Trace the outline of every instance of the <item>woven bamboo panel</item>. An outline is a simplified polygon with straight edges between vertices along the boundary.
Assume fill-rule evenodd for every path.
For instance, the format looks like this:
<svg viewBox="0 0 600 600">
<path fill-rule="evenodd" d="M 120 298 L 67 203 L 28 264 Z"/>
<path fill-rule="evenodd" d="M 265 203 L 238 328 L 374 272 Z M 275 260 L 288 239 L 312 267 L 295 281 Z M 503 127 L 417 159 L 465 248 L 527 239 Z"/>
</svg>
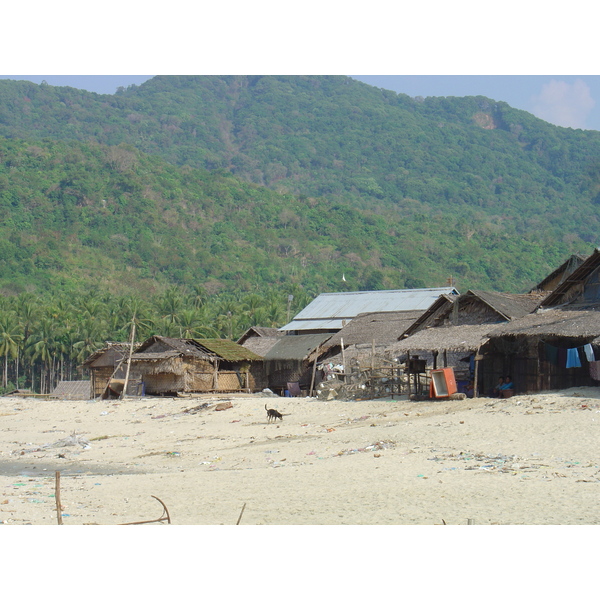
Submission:
<svg viewBox="0 0 600 600">
<path fill-rule="evenodd" d="M 217 389 L 221 391 L 238 390 L 242 389 L 243 385 L 240 384 L 240 379 L 237 373 L 233 372 L 219 372 L 218 377 L 218 384 Z M 240 377 L 243 383 L 245 381 L 243 373 Z"/>
<path fill-rule="evenodd" d="M 144 379 L 146 394 L 154 394 L 167 393 L 179 391 L 184 391 L 184 377 L 166 373 L 164 374 L 154 375 L 148 374 L 144 376 Z"/>
<path fill-rule="evenodd" d="M 92 397 L 95 398 L 103 393 L 109 380 L 113 373 L 114 369 L 113 367 L 104 367 L 102 368 L 94 369 L 93 374 L 93 383 L 94 387 L 92 391 Z"/>
<path fill-rule="evenodd" d="M 192 391 L 196 392 L 205 391 L 209 391 L 213 389 L 213 373 L 205 373 L 189 372 L 187 379 L 187 387 L 186 391 Z"/>
</svg>

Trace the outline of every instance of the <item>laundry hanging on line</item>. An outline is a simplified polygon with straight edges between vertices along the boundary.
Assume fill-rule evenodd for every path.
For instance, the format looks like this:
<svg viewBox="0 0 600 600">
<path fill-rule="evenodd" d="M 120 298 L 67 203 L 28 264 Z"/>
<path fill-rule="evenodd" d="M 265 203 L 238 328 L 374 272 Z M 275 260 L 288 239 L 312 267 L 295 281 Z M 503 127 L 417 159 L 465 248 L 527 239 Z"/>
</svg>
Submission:
<svg viewBox="0 0 600 600">
<path fill-rule="evenodd" d="M 575 368 L 582 367 L 583 361 L 591 363 L 596 361 L 595 353 L 591 344 L 587 344 L 573 348 L 558 348 L 544 342 L 545 359 L 550 363 L 565 368 Z"/>
</svg>

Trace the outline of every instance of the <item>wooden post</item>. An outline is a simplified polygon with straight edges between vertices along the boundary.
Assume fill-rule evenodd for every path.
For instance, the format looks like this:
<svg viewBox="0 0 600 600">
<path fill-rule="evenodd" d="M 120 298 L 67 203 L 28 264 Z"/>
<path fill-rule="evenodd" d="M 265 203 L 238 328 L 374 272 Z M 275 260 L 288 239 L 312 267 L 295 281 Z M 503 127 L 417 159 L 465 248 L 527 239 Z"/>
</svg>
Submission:
<svg viewBox="0 0 600 600">
<path fill-rule="evenodd" d="M 479 360 L 479 354 L 480 346 L 478 346 L 475 353 L 474 364 L 475 362 L 474 368 L 474 372 L 473 393 L 473 397 L 476 398 L 478 397 L 478 382 Z"/>
<path fill-rule="evenodd" d="M 241 521 L 244 510 L 246 506 L 246 503 L 244 503 L 237 521 L 236 525 L 239 525 Z"/>
<path fill-rule="evenodd" d="M 312 397 L 313 392 L 316 373 L 317 362 L 319 354 L 320 345 L 316 347 L 315 354 L 315 358 L 314 360 L 312 373 L 311 382 L 309 393 L 309 396 Z"/>
<path fill-rule="evenodd" d="M 454 325 L 458 325 L 458 311 L 459 297 L 457 296 L 453 303 L 452 310 L 452 324 Z"/>
<path fill-rule="evenodd" d="M 60 498 L 60 472 L 56 470 L 55 475 L 55 496 L 57 515 L 58 525 L 63 525 L 62 516 L 62 512 Z"/>
<path fill-rule="evenodd" d="M 375 355 L 375 341 L 376 340 L 372 339 L 372 344 L 371 363 L 371 370 L 374 371 Z M 372 374 L 373 376 L 373 371 Z"/>
<path fill-rule="evenodd" d="M 120 396 L 120 400 L 121 399 L 125 398 L 129 378 L 131 361 L 135 336 L 135 320 L 132 320 L 132 329 L 130 345 L 128 361 L 127 362 L 127 366 L 125 380 L 123 389 Z M 133 318 L 135 319 L 135 314 Z"/>
<path fill-rule="evenodd" d="M 406 368 L 407 374 L 408 392 L 409 397 L 411 393 L 411 380 L 410 359 L 410 351 L 407 351 L 407 357 Z"/>
<path fill-rule="evenodd" d="M 344 376 L 344 383 L 346 380 L 345 375 L 346 371 L 345 356 L 343 339 L 342 337 L 340 340 L 341 345 L 342 363 L 343 370 Z"/>
</svg>

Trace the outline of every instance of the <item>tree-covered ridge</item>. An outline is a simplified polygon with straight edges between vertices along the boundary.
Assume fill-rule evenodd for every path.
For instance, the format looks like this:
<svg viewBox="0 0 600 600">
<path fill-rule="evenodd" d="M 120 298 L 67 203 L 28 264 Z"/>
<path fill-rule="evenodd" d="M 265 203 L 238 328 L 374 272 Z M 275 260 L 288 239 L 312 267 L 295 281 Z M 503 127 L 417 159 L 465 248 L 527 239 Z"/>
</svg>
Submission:
<svg viewBox="0 0 600 600">
<path fill-rule="evenodd" d="M 521 291 L 574 251 L 586 252 L 597 243 L 599 188 L 599 133 L 557 128 L 504 104 L 480 97 L 413 99 L 341 77 L 215 77 L 159 77 L 112 96 L 25 82 L 0 81 L 0 132 L 14 140 L 24 137 L 32 150 L 17 150 L 3 162 L 0 185 L 9 213 L 10 245 L 5 241 L 3 255 L 13 261 L 4 274 L 13 280 L 23 275 L 17 287 L 67 285 L 95 275 L 93 268 L 79 268 L 102 253 L 104 285 L 110 289 L 111 282 L 152 288 L 167 282 L 188 285 L 199 279 L 241 289 L 298 280 L 323 292 L 335 287 L 340 270 L 352 276 L 355 288 L 442 284 L 448 276 L 483 288 Z M 43 226 L 34 236 L 26 233 L 36 212 L 55 223 L 54 242 Z M 51 250 L 64 232 L 65 225 L 71 229 L 69 256 Z M 271 187 L 283 196 L 228 178 L 230 171 L 242 179 Z M 60 145 L 42 142 L 43 137 L 63 140 Z M 45 254 L 39 239 L 48 241 L 51 252 Z M 121 261 L 128 263 L 126 277 L 121 276 Z M 213 169 L 211 175 L 195 167 Z"/>
<path fill-rule="evenodd" d="M 96 141 L 110 146 L 126 142 L 147 153 L 158 154 L 174 164 L 213 169 L 222 167 L 247 180 L 292 193 L 338 198 L 359 205 L 415 202 L 443 209 L 468 205 L 487 214 L 517 210 L 534 197 L 551 204 L 556 196 L 579 200 L 582 195 L 589 197 L 587 170 L 600 156 L 600 132 L 578 131 L 552 126 L 526 113 L 483 97 L 417 99 L 372 87 L 345 77 L 273 76 L 161 76 L 112 96 L 25 82 L 0 81 L 0 135 L 24 138 L 33 136 Z"/>
<path fill-rule="evenodd" d="M 589 251 L 577 235 L 576 227 L 563 231 L 557 240 L 549 227 L 532 229 L 517 236 L 516 220 L 488 220 L 474 212 L 467 221 L 462 213 L 427 212 L 406 217 L 402 209 L 361 209 L 338 202 L 305 196 L 282 195 L 265 188 L 238 180 L 225 170 L 207 171 L 174 166 L 155 156 L 147 156 L 128 146 L 111 147 L 75 142 L 41 141 L 37 143 L 0 139 L 0 206 L 5 217 L 0 226 L 0 290 L 4 293 L 65 289 L 74 291 L 91 286 L 117 294 L 134 290 L 152 294 L 171 284 L 187 286 L 202 285 L 209 291 L 259 291 L 269 286 L 300 285 L 311 294 L 348 289 L 387 289 L 444 285 L 451 275 L 463 286 L 516 291 L 527 289 L 573 250 Z"/>
</svg>

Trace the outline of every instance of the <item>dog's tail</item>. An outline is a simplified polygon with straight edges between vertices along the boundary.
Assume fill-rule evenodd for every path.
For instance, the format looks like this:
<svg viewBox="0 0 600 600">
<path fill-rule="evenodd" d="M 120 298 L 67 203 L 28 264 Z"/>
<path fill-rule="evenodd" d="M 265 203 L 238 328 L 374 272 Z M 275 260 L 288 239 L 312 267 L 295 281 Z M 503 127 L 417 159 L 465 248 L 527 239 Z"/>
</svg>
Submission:
<svg viewBox="0 0 600 600">
<path fill-rule="evenodd" d="M 268 412 L 267 404 L 265 404 L 265 410 Z"/>
</svg>

